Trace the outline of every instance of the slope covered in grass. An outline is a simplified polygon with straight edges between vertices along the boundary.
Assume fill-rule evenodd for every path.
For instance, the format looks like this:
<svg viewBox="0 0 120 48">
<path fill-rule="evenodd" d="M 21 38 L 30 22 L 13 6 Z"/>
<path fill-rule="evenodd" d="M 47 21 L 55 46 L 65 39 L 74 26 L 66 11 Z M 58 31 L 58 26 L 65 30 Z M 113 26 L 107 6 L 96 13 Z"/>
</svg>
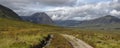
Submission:
<svg viewBox="0 0 120 48">
<path fill-rule="evenodd" d="M 0 48 L 29 48 L 40 43 L 40 40 L 41 42 L 44 38 L 45 37 L 47 36 L 47 33 L 43 32 L 40 31 L 40 28 L 44 27 L 42 25 L 40 26 L 35 25 L 31 23 L 19 21 L 9 20 L 11 19 L 0 18 Z M 39 26 L 39 30 L 38 28 Z"/>
<path fill-rule="evenodd" d="M 11 20 L 11 19 L 0 18 L 0 48 L 29 48 L 31 47 L 39 44 L 41 40 L 49 34 L 53 34 L 55 36 L 48 47 L 47 45 L 47 48 L 53 48 L 57 47 L 61 48 L 64 47 L 69 48 L 71 47 L 69 43 L 61 36 L 58 34 L 67 34 L 72 35 L 84 41 L 92 46 L 96 48 L 119 48 L 120 46 L 119 47 L 120 43 L 120 37 L 119 39 L 120 34 L 120 30 L 98 30 L 82 29 L 78 30 L 80 29 L 70 29 L 59 27 L 47 25 L 34 24 L 32 23 L 20 21 Z M 68 45 L 63 45 L 66 44 Z"/>
</svg>

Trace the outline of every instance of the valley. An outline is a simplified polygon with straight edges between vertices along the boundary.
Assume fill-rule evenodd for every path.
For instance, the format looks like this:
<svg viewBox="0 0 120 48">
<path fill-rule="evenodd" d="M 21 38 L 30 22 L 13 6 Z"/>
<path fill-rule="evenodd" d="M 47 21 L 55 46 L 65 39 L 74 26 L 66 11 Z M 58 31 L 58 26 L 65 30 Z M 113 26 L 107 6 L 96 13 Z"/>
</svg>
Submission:
<svg viewBox="0 0 120 48">
<path fill-rule="evenodd" d="M 55 25 L 54 22 L 47 14 L 43 13 L 39 13 L 35 14 L 31 17 L 24 17 L 22 18 L 15 13 L 15 12 L 11 10 L 6 7 L 2 6 L 0 6 L 0 48 L 120 48 L 120 37 L 119 39 L 120 33 L 120 29 L 119 31 L 120 25 L 120 19 L 116 17 L 112 16 L 107 16 L 93 20 L 80 22 L 80 24 L 75 22 L 75 24 L 78 24 L 73 27 L 59 26 L 63 23 L 59 22 L 58 24 L 61 24 L 59 25 Z M 74 22 L 75 21 L 70 21 L 72 22 L 68 22 L 69 24 Z M 23 20 L 23 18 L 28 18 L 25 20 Z M 65 23 L 66 26 L 67 22 L 67 20 Z M 52 37 L 49 36 L 52 35 Z M 97 23 L 97 27 L 96 25 Z M 75 27 L 76 26 L 78 27 Z M 80 27 L 81 26 L 83 27 Z M 102 28 L 99 28 L 100 27 Z M 111 28 L 112 27 L 114 28 Z M 96 29 L 97 28 L 99 29 Z"/>
</svg>

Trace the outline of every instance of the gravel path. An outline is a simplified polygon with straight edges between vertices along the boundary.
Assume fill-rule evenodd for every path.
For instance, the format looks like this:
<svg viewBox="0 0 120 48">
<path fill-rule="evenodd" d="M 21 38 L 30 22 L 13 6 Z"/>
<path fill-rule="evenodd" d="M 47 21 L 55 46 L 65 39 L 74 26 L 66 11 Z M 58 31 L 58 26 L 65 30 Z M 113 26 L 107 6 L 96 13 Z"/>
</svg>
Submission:
<svg viewBox="0 0 120 48">
<path fill-rule="evenodd" d="M 94 48 L 83 41 L 71 35 L 64 34 L 60 34 L 64 37 L 65 37 L 65 39 L 69 41 L 73 47 L 74 48 Z"/>
</svg>

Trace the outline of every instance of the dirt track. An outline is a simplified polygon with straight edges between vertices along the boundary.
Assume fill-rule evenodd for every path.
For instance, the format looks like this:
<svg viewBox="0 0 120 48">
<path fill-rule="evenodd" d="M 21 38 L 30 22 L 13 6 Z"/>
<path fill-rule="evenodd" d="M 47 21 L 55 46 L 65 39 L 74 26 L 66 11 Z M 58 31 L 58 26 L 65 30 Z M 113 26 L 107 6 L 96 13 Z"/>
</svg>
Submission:
<svg viewBox="0 0 120 48">
<path fill-rule="evenodd" d="M 65 37 L 65 39 L 69 41 L 73 47 L 74 48 L 94 48 L 83 41 L 79 39 L 74 37 L 75 36 L 64 34 L 61 35 L 64 37 Z"/>
</svg>

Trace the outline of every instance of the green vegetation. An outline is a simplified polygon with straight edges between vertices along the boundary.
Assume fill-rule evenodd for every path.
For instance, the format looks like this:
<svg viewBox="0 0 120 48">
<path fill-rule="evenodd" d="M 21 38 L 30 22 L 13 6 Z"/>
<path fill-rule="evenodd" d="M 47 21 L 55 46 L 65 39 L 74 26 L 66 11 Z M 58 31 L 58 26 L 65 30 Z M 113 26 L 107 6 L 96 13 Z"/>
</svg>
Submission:
<svg viewBox="0 0 120 48">
<path fill-rule="evenodd" d="M 29 48 L 36 45 L 40 44 L 40 40 L 41 42 L 44 38 L 45 37 L 49 34 L 53 34 L 54 36 L 49 46 L 46 47 L 49 48 L 57 48 L 55 47 L 64 48 L 71 48 L 70 44 L 61 36 L 58 34 L 69 34 L 74 36 L 86 42 L 92 46 L 96 48 L 120 48 L 120 37 L 119 39 L 120 34 L 120 30 L 102 30 L 86 29 L 72 29 L 59 27 L 47 25 L 43 25 L 35 24 L 27 22 L 19 21 L 12 20 L 10 19 L 0 18 L 0 48 Z"/>
<path fill-rule="evenodd" d="M 49 34 L 48 33 L 42 32 L 41 33 L 40 28 L 44 27 L 41 25 L 41 26 L 37 26 L 31 23 L 30 23 L 19 21 L 9 20 L 11 19 L 0 18 L 0 48 L 29 48 L 40 43 L 40 40 L 41 42 L 44 38 L 45 37 Z M 39 27 L 39 29 L 37 28 Z"/>
</svg>

